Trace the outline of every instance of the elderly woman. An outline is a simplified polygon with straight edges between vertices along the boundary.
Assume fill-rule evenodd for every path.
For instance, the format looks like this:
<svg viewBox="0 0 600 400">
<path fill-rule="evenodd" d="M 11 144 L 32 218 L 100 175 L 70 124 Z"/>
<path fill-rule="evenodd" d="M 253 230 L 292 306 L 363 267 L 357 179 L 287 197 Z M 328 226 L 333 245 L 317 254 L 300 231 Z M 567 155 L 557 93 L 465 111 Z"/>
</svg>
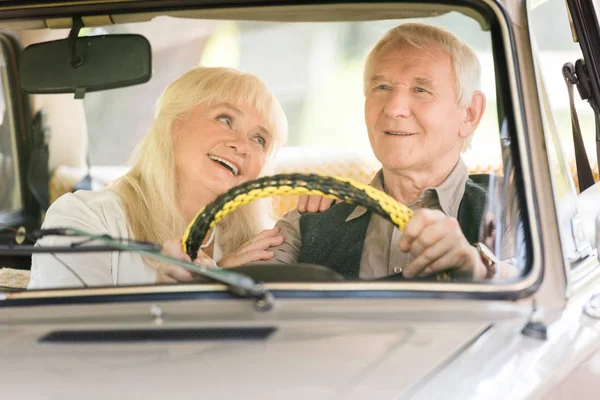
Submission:
<svg viewBox="0 0 600 400">
<path fill-rule="evenodd" d="M 160 98 L 153 126 L 139 148 L 133 166 L 128 173 L 109 188 L 98 192 L 80 191 L 62 196 L 49 208 L 43 227 L 71 227 L 97 234 L 106 234 L 115 237 L 163 243 L 163 254 L 191 261 L 181 250 L 178 240 L 198 211 L 230 188 L 268 173 L 270 161 L 287 135 L 287 122 L 280 104 L 264 83 L 255 76 L 226 68 L 196 68 L 182 75 L 169 86 Z M 88 286 L 147 284 L 158 282 L 186 281 L 194 277 L 184 268 L 157 264 L 135 253 L 127 252 L 106 252 L 62 255 L 39 254 L 33 256 L 29 289 L 82 286 L 81 280 Z M 196 262 L 206 264 L 216 263 L 223 268 L 271 258 L 274 254 L 264 249 L 281 244 L 283 240 L 277 229 L 263 230 L 273 226 L 268 201 L 257 201 L 242 208 L 224 219 L 204 240 Z M 38 245 L 60 245 L 70 243 L 74 239 L 47 237 L 39 240 Z"/>
</svg>

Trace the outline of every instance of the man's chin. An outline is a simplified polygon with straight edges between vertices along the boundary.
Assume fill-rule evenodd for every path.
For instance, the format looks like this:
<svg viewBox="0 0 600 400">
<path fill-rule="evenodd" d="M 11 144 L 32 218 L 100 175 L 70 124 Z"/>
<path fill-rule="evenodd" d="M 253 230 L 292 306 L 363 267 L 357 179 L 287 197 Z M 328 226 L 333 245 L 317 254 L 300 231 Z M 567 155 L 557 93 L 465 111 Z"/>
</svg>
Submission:
<svg viewBox="0 0 600 400">
<path fill-rule="evenodd" d="M 415 154 L 419 152 L 409 150 L 404 147 L 400 149 L 397 149 L 393 147 L 387 147 L 381 151 L 375 152 L 375 156 L 383 166 L 398 167 L 409 167 L 417 161 L 426 157 L 426 154 Z"/>
<path fill-rule="evenodd" d="M 385 171 L 395 172 L 408 171 L 414 169 L 419 165 L 419 161 L 424 159 L 424 157 L 414 157 L 414 155 L 408 155 L 400 154 L 392 158 L 393 157 L 383 157 L 378 159 L 382 165 L 382 169 Z"/>
</svg>

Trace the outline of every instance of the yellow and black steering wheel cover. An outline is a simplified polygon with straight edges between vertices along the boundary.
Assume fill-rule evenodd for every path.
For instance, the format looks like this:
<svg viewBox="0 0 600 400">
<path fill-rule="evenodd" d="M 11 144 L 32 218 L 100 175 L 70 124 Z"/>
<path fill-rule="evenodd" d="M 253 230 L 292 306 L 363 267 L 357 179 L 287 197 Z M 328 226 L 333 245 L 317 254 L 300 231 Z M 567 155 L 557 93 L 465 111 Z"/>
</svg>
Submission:
<svg viewBox="0 0 600 400">
<path fill-rule="evenodd" d="M 234 187 L 225 193 L 217 197 L 214 201 L 198 212 L 188 227 L 182 239 L 182 248 L 192 259 L 196 258 L 199 248 L 207 233 L 211 228 L 228 214 L 236 209 L 257 199 L 280 195 L 319 195 L 359 205 L 388 219 L 402 230 L 408 222 L 412 216 L 412 211 L 407 207 L 385 193 L 365 184 L 349 179 L 316 174 L 306 174 L 294 173 L 292 174 L 281 174 L 259 178 Z"/>
</svg>

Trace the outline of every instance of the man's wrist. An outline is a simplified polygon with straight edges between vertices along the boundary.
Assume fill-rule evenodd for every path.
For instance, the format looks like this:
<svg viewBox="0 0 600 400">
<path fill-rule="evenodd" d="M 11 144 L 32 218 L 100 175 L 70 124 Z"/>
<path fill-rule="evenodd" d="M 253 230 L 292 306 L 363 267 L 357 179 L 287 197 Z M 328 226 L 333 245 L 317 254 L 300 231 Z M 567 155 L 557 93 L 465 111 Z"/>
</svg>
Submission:
<svg viewBox="0 0 600 400">
<path fill-rule="evenodd" d="M 492 279 L 496 274 L 496 267 L 499 262 L 493 253 L 488 247 L 481 243 L 475 243 L 473 246 L 476 252 L 477 252 L 479 264 L 483 267 L 484 272 L 476 276 L 480 276 L 480 279 Z"/>
</svg>

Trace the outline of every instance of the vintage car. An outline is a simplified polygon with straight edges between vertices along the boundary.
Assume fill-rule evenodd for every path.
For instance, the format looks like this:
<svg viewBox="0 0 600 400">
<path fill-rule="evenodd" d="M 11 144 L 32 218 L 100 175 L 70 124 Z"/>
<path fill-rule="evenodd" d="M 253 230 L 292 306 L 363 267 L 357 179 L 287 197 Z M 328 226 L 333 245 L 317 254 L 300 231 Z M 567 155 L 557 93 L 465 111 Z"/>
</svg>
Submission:
<svg viewBox="0 0 600 400">
<path fill-rule="evenodd" d="M 1 398 L 46 399 L 180 398 L 467 399 L 596 399 L 600 397 L 600 265 L 598 254 L 600 222 L 600 192 L 596 146 L 600 152 L 600 37 L 597 4 L 589 0 L 482 0 L 355 2 L 234 1 L 7 1 L 0 2 L 1 75 L 0 120 L 0 344 Z M 62 194 L 76 190 L 100 190 L 127 171 L 127 157 L 151 125 L 154 102 L 170 81 L 193 66 L 233 66 L 260 75 L 279 97 L 290 123 L 289 141 L 276 157 L 275 174 L 288 174 L 270 185 L 302 187 L 331 195 L 320 180 L 297 174 L 322 174 L 368 183 L 380 166 L 370 151 L 363 119 L 362 66 L 367 52 L 385 31 L 410 19 L 448 28 L 475 49 L 482 65 L 482 89 L 488 100 L 487 111 L 469 150 L 462 155 L 471 176 L 487 189 L 487 209 L 495 235 L 491 248 L 498 258 L 507 246 L 519 276 L 478 281 L 401 279 L 349 280 L 323 267 L 307 265 L 193 269 L 206 279 L 184 284 L 27 289 L 32 252 L 51 250 L 32 246 L 48 206 Z M 136 251 L 155 256 L 157 247 L 126 247 L 114 238 L 98 238 L 109 251 Z M 278 216 L 296 207 L 296 197 L 272 198 Z M 223 198 L 201 222 L 207 226 L 229 198 Z M 77 50 L 80 43 L 87 43 L 90 53 L 77 60 Z M 87 61 L 96 69 L 76 69 Z M 125 42 L 123 34 L 142 42 Z M 51 249 L 58 258 L 66 249 Z"/>
</svg>

